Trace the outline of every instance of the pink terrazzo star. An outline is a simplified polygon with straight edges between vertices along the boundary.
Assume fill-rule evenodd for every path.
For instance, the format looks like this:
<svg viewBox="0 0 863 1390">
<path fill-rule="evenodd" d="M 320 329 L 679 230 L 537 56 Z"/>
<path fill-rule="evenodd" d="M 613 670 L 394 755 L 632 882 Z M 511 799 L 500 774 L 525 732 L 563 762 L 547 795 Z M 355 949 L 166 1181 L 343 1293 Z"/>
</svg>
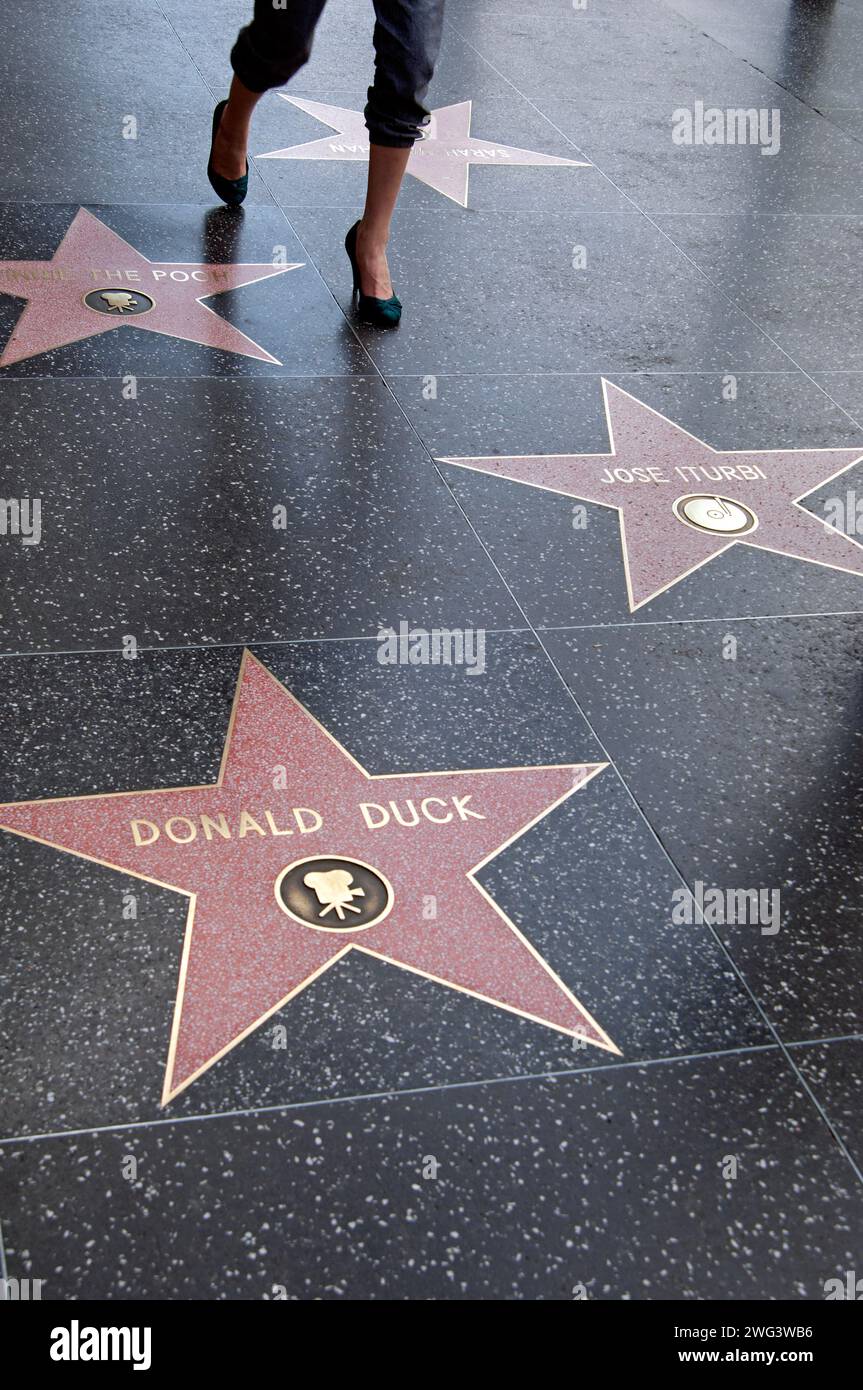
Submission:
<svg viewBox="0 0 863 1390">
<path fill-rule="evenodd" d="M 617 509 L 631 612 L 636 610 L 736 543 L 774 552 L 863 576 L 863 546 L 800 505 L 801 499 L 863 460 L 862 449 L 717 451 L 626 391 L 602 379 L 610 453 L 497 457 L 449 457 L 439 460 L 585 501 Z"/>
<path fill-rule="evenodd" d="M 549 155 L 478 139 L 470 135 L 472 102 L 467 101 L 432 110 L 430 124 L 423 137 L 413 145 L 406 172 L 463 207 L 468 206 L 468 185 L 470 165 L 501 166 L 514 165 L 592 167 L 588 162 Z M 259 159 L 367 161 L 369 156 L 369 135 L 362 112 L 279 93 L 280 97 L 334 129 L 338 134 L 255 156 Z"/>
<path fill-rule="evenodd" d="M 0 292 L 28 301 L 0 357 L 0 367 L 122 327 L 149 331 L 279 365 L 278 360 L 202 301 L 214 295 L 299 268 L 299 264 L 245 263 L 231 264 L 152 262 L 83 207 L 77 214 L 50 261 L 0 261 Z"/>
<path fill-rule="evenodd" d="M 613 1043 L 472 875 L 599 771 L 604 764 L 371 776 L 253 656 L 244 654 L 218 782 L 215 786 L 121 793 L 0 806 L 0 828 L 184 893 L 190 901 L 163 1097 L 168 1102 L 345 954 L 358 950 L 615 1053 Z M 550 910 L 552 893 L 544 894 L 540 878 L 534 909 L 538 916 Z"/>
</svg>

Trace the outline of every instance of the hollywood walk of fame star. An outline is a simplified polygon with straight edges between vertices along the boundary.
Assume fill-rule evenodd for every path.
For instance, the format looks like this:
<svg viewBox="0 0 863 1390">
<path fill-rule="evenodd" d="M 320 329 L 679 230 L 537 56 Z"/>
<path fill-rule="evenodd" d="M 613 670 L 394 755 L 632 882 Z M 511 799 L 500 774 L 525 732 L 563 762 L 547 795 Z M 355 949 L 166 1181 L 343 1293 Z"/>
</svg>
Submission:
<svg viewBox="0 0 863 1390">
<path fill-rule="evenodd" d="M 618 510 L 630 611 L 635 611 L 733 545 L 743 544 L 863 576 L 863 546 L 800 505 L 801 499 L 863 460 L 863 450 L 845 448 L 717 451 L 634 396 L 603 378 L 602 382 L 610 453 L 440 458 L 444 462 Z"/>
<path fill-rule="evenodd" d="M 152 262 L 83 207 L 77 213 L 50 261 L 0 261 L 0 292 L 28 300 L 0 357 L 0 367 L 124 326 L 145 330 L 279 365 L 278 360 L 202 301 L 211 296 L 299 268 L 300 263 L 199 263 Z"/>
<path fill-rule="evenodd" d="M 1 828 L 185 894 L 190 901 L 163 1095 L 166 1104 L 264 1021 L 348 952 L 358 950 L 615 1053 L 617 1048 L 473 876 L 475 872 L 601 770 L 604 764 L 371 776 L 248 651 L 243 658 L 218 781 L 214 786 L 95 795 L 0 805 Z M 551 909 L 538 892 L 537 915 Z"/>
<path fill-rule="evenodd" d="M 470 135 L 472 101 L 465 101 L 434 110 L 423 138 L 415 142 L 407 166 L 407 172 L 433 189 L 466 208 L 468 204 L 468 185 L 470 165 L 511 165 L 592 167 L 587 161 L 564 158 L 477 139 Z M 278 93 L 280 97 L 333 128 L 338 134 L 255 156 L 260 159 L 367 161 L 369 156 L 369 137 L 362 112 Z"/>
</svg>

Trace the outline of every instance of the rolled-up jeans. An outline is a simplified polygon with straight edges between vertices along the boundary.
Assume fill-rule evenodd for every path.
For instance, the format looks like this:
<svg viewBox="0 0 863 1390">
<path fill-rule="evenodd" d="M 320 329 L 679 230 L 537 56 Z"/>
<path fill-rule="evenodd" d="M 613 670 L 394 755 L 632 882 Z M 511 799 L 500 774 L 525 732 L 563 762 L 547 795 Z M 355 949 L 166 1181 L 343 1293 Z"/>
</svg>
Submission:
<svg viewBox="0 0 863 1390">
<path fill-rule="evenodd" d="M 408 149 L 420 136 L 431 115 L 423 103 L 433 72 L 441 42 L 444 0 L 373 0 L 376 19 L 374 28 L 375 72 L 364 113 L 372 144 Z M 309 60 L 315 28 L 327 0 L 284 0 L 281 6 L 270 0 L 255 0 L 253 22 L 241 29 L 231 53 L 232 69 L 244 86 L 257 93 L 285 84 Z"/>
</svg>

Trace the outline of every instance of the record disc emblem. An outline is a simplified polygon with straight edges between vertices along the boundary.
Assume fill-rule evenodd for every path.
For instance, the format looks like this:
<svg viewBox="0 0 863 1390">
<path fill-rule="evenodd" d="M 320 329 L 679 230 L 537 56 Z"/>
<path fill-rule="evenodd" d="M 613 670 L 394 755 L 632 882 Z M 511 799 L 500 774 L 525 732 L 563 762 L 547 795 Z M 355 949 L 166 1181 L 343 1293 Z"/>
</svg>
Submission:
<svg viewBox="0 0 863 1390">
<path fill-rule="evenodd" d="M 735 500 L 714 494 L 693 494 L 679 498 L 674 504 L 674 513 L 682 522 L 702 531 L 737 536 L 752 530 L 758 525 L 757 518 L 751 510 Z"/>
</svg>

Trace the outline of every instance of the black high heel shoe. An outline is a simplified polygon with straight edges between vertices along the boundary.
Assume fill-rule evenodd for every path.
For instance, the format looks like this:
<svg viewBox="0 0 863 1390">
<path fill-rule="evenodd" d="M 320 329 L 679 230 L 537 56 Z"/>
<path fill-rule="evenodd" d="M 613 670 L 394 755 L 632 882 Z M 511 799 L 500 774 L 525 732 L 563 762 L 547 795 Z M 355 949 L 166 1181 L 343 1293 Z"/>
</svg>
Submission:
<svg viewBox="0 0 863 1390">
<path fill-rule="evenodd" d="M 356 254 L 356 244 L 359 221 L 348 232 L 345 239 L 345 248 L 351 264 L 353 275 L 353 294 L 358 297 L 357 307 L 359 316 L 364 320 L 381 327 L 394 327 L 398 325 L 402 311 L 402 303 L 395 294 L 385 300 L 366 295 L 362 292 L 360 274 Z"/>
<path fill-rule="evenodd" d="M 224 110 L 228 104 L 226 99 L 216 105 L 213 117 L 210 159 L 208 163 L 207 174 L 210 184 L 220 199 L 230 207 L 239 207 L 246 197 L 248 188 L 248 160 L 246 160 L 246 174 L 239 179 L 231 180 L 224 177 L 214 170 L 212 160 L 212 150 Z"/>
</svg>

